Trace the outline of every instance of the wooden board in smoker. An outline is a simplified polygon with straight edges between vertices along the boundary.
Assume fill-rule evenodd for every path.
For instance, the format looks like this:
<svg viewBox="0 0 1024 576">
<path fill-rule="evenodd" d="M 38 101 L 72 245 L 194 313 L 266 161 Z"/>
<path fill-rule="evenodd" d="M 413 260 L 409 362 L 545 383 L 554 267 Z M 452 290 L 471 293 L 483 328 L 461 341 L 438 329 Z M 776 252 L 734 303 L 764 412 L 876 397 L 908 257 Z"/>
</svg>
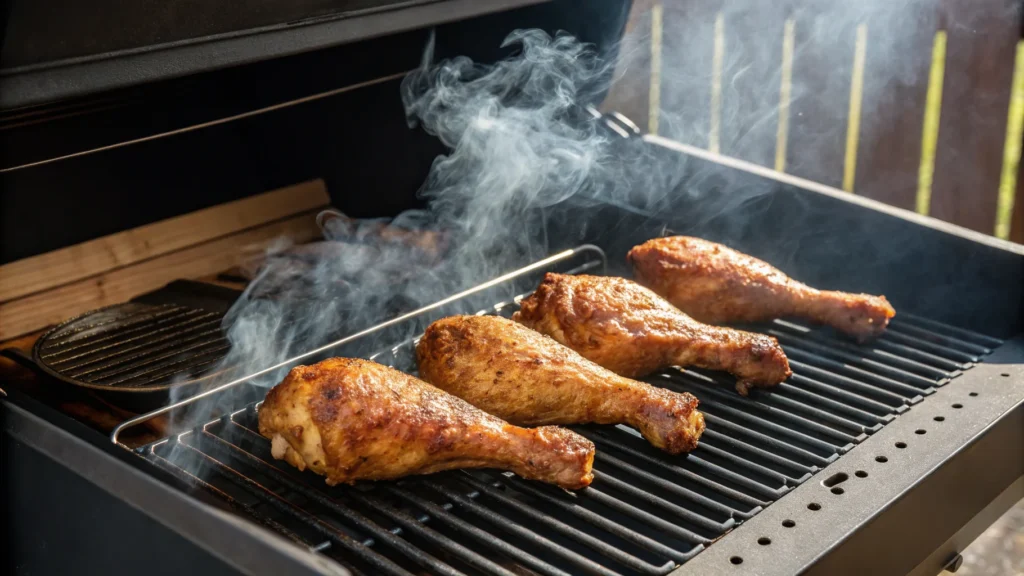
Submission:
<svg viewBox="0 0 1024 576">
<path fill-rule="evenodd" d="M 307 242 L 321 235 L 314 219 L 317 212 L 329 205 L 329 197 L 323 182 L 316 180 L 235 201 L 0 266 L 0 341 L 18 337 L 93 309 L 122 302 L 181 278 L 194 278 L 215 274 L 236 265 L 242 256 L 264 249 L 279 238 L 287 237 L 296 242 Z"/>
</svg>

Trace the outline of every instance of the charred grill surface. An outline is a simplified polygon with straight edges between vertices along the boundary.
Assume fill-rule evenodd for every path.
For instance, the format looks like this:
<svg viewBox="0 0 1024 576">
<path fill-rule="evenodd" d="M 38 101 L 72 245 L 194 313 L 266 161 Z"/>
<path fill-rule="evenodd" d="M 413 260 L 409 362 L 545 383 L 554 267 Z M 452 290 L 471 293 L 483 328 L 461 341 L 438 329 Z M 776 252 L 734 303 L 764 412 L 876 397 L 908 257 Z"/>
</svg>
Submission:
<svg viewBox="0 0 1024 576">
<path fill-rule="evenodd" d="M 794 375 L 771 390 L 755 390 L 745 399 L 728 389 L 735 379 L 717 371 L 667 369 L 645 379 L 653 385 L 698 396 L 707 427 L 696 450 L 682 456 L 671 456 L 653 447 L 626 426 L 583 426 L 574 429 L 596 445 L 592 485 L 571 495 L 545 484 L 483 470 L 451 471 L 393 481 L 326 487 L 322 478 L 274 459 L 270 442 L 258 433 L 258 405 L 252 405 L 182 435 L 144 447 L 142 455 L 195 489 L 214 495 L 231 509 L 362 574 L 512 574 L 528 570 L 541 574 L 661 575 L 670 572 L 737 525 L 783 495 L 988 354 L 1000 341 L 903 313 L 882 336 L 866 346 L 838 340 L 831 333 L 794 322 L 779 321 L 757 327 L 777 338 L 789 356 Z M 399 343 L 373 360 L 415 374 L 415 339 Z M 481 312 L 510 318 L 520 307 L 507 301 Z"/>
</svg>

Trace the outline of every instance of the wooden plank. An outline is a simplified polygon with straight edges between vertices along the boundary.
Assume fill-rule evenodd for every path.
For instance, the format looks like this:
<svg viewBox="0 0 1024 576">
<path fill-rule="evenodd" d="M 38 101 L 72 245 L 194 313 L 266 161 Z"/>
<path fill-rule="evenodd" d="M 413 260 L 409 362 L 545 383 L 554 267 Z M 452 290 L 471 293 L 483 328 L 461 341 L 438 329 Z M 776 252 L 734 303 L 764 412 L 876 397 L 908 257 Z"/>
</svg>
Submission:
<svg viewBox="0 0 1024 576">
<path fill-rule="evenodd" d="M 785 172 L 840 188 L 843 182 L 848 130 L 850 91 L 855 51 L 856 28 L 864 21 L 850 17 L 857 13 L 844 5 L 803 0 L 797 3 L 793 14 L 796 46 L 793 62 L 786 168 Z"/>
<path fill-rule="evenodd" d="M 59 322 L 67 318 L 101 307 L 123 302 L 180 278 L 193 278 L 214 274 L 236 265 L 241 255 L 264 249 L 283 236 L 298 242 L 306 242 L 318 237 L 321 233 L 315 222 L 316 209 L 300 215 L 197 245 L 49 290 L 0 304 L 0 340 L 7 340 Z"/>
<path fill-rule="evenodd" d="M 620 46 L 612 84 L 601 106 L 602 111 L 616 111 L 626 116 L 638 126 L 649 131 L 650 103 L 651 53 L 650 39 L 651 35 L 651 9 L 658 0 L 636 0 L 633 4 L 627 23 L 624 37 Z"/>
<path fill-rule="evenodd" d="M 1024 244 L 1024 161 L 1018 167 L 1015 194 L 1015 208 L 1012 213 L 1011 218 L 1011 227 L 1009 239 L 1013 242 Z M 1021 146 L 1024 147 L 1024 141 Z"/>
<path fill-rule="evenodd" d="M 663 20 L 661 74 L 660 79 L 662 108 L 659 118 L 659 134 L 677 141 L 707 149 L 710 143 L 712 100 L 712 84 L 715 60 L 715 32 L 716 20 L 722 9 L 722 0 L 703 0 L 699 2 L 665 2 Z"/>
<path fill-rule="evenodd" d="M 1008 113 L 1002 172 L 1000 180 L 999 200 L 997 208 L 997 221 L 995 227 L 995 236 L 1020 242 L 1020 222 L 1015 214 L 1024 211 L 1024 206 L 1020 202 L 1020 166 L 1022 147 L 1022 138 L 1024 138 L 1024 40 L 1018 40 L 1011 94 L 1011 103 Z M 1013 233 L 1017 228 L 1016 237 Z"/>
<path fill-rule="evenodd" d="M 721 99 L 720 149 L 722 154 L 738 158 L 767 167 L 774 167 L 777 138 L 784 32 L 790 2 L 752 2 L 744 0 L 725 1 L 724 10 L 724 40 Z"/>
<path fill-rule="evenodd" d="M 906 3 L 888 1 L 869 18 L 864 93 L 864 108 L 857 162 L 855 193 L 895 206 L 910 210 L 914 210 L 918 180 L 924 112 L 934 34 L 937 28 L 937 3 L 933 0 L 910 0 Z M 913 14 L 915 26 L 902 26 L 907 14 Z"/>
<path fill-rule="evenodd" d="M 972 2 L 943 0 L 939 26 L 948 34 L 944 89 L 929 215 L 987 234 L 993 234 L 1016 44 L 1020 37 L 1020 3 L 1015 0 L 979 0 Z"/>
<path fill-rule="evenodd" d="M 198 211 L 0 266 L 0 303 L 80 280 L 251 228 L 327 205 L 330 199 L 322 180 L 314 180 Z"/>
</svg>

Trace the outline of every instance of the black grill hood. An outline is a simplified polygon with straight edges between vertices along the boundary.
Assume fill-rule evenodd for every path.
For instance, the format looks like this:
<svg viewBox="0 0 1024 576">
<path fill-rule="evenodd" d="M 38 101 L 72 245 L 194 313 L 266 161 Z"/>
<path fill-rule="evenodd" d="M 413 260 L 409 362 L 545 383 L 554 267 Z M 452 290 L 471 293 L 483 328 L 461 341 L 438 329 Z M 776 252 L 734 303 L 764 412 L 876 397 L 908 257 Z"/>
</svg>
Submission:
<svg viewBox="0 0 1024 576">
<path fill-rule="evenodd" d="M 533 27 L 569 30 L 586 40 L 605 45 L 619 34 L 631 1 L 456 0 L 274 0 L 241 4 L 227 0 L 143 0 L 125 3 L 114 0 L 76 2 L 69 0 L 14 0 L 6 4 L 0 48 L 0 110 L 37 105 L 199 73 L 268 60 L 494 14 L 506 14 L 506 22 Z M 470 40 L 487 36 L 496 21 L 461 32 Z"/>
<path fill-rule="evenodd" d="M 106 30 L 63 0 L 13 1 L 5 30 L 0 86 L 0 264 L 312 178 L 324 178 L 335 205 L 353 217 L 387 216 L 419 206 L 415 194 L 443 145 L 421 130 L 410 130 L 400 98 L 399 84 L 404 74 L 420 65 L 426 44 L 433 34 L 435 61 L 462 55 L 485 64 L 509 56 L 501 41 L 514 29 L 539 28 L 551 34 L 564 29 L 614 60 L 631 5 L 631 0 L 556 0 L 544 3 L 488 0 L 390 3 L 374 0 L 373 10 L 358 2 L 300 0 L 293 9 L 335 6 L 331 15 L 296 19 L 279 0 L 263 2 L 259 14 L 218 14 L 216 30 L 198 14 L 175 21 L 170 10 L 151 10 L 151 19 L 167 18 L 162 29 L 147 21 L 132 33 L 122 29 L 127 8 L 91 3 L 89 10 L 108 14 Z M 49 23 L 37 19 L 45 8 L 54 19 Z M 45 46 L 34 38 L 62 39 Z M 596 106 L 603 92 L 600 85 L 593 92 Z M 167 1 L 185 11 L 185 0 Z M 271 114 L 258 111 L 285 105 Z M 244 25 L 262 26 L 237 33 Z M 332 27 L 353 27 L 345 34 Z M 160 36 L 165 28 L 176 36 Z"/>
</svg>

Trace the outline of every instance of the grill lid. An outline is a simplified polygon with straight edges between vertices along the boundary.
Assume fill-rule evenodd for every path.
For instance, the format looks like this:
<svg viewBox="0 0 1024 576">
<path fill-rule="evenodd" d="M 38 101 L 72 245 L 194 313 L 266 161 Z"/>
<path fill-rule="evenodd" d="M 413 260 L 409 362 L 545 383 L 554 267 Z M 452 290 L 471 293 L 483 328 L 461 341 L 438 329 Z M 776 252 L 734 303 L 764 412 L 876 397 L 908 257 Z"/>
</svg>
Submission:
<svg viewBox="0 0 1024 576">
<path fill-rule="evenodd" d="M 126 4 L 114 1 L 81 3 L 51 0 L 44 2 L 15 1 L 10 8 L 4 32 L 0 63 L 0 109 L 18 108 L 113 89 L 275 58 L 430 26 L 531 4 L 539 0 L 363 0 L 355 2 L 316 0 L 261 2 L 257 11 L 232 2 L 145 1 Z"/>
</svg>

